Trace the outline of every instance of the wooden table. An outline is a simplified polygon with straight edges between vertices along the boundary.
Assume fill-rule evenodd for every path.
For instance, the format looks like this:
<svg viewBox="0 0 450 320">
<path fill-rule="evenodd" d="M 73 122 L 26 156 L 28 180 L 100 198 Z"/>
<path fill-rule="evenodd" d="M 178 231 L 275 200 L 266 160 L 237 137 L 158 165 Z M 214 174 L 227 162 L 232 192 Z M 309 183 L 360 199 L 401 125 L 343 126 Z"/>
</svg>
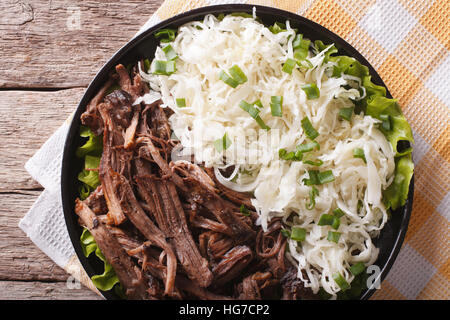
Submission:
<svg viewBox="0 0 450 320">
<path fill-rule="evenodd" d="M 0 159 L 0 299 L 99 299 L 97 295 L 85 288 L 70 290 L 66 284 L 68 275 L 35 246 L 18 227 L 19 220 L 23 217 L 42 191 L 42 187 L 30 177 L 24 168 L 24 164 L 50 136 L 76 107 L 87 85 L 105 62 L 134 35 L 164 0 L 95 0 L 91 1 L 71 0 L 1 0 L 0 5 Z"/>
</svg>

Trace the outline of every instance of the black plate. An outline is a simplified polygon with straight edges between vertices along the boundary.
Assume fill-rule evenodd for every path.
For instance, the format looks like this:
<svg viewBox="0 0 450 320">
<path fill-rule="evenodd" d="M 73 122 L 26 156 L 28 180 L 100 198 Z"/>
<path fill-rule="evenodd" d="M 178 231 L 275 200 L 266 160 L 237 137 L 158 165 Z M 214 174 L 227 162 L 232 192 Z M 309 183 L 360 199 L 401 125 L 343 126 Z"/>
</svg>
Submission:
<svg viewBox="0 0 450 320">
<path fill-rule="evenodd" d="M 103 67 L 98 73 L 87 89 L 75 113 L 66 139 L 63 158 L 61 184 L 63 208 L 67 227 L 72 242 L 79 259 L 89 276 L 103 273 L 102 266 L 95 257 L 87 259 L 83 254 L 80 244 L 81 228 L 78 224 L 77 217 L 74 211 L 74 201 L 78 195 L 77 184 L 77 175 L 82 165 L 75 155 L 75 151 L 82 143 L 79 133 L 81 113 L 85 110 L 86 106 L 107 79 L 109 73 L 119 63 L 126 65 L 137 61 L 143 58 L 151 58 L 159 42 L 153 35 L 157 30 L 168 27 L 175 28 L 190 21 L 202 19 L 206 14 L 214 14 L 240 12 L 252 13 L 252 9 L 256 6 L 256 13 L 265 25 L 271 25 L 277 21 L 283 22 L 289 19 L 293 28 L 298 28 L 305 37 L 314 40 L 321 40 L 325 43 L 334 43 L 339 50 L 339 54 L 351 56 L 355 58 L 364 65 L 368 66 L 374 83 L 385 86 L 380 77 L 366 59 L 355 49 L 340 37 L 318 24 L 305 18 L 289 12 L 270 7 L 239 4 L 228 4 L 203 7 L 176 16 L 157 24 L 130 41 L 115 54 Z M 410 184 L 409 195 L 405 206 L 395 211 L 375 242 L 380 251 L 379 257 L 375 264 L 379 266 L 381 271 L 381 282 L 385 278 L 398 254 L 406 232 L 412 208 L 414 179 Z M 376 290 L 370 288 L 361 294 L 361 299 L 368 299 Z M 101 292 L 108 299 L 115 299 L 118 297 L 112 292 Z M 388 97 L 392 97 L 388 91 Z"/>
</svg>

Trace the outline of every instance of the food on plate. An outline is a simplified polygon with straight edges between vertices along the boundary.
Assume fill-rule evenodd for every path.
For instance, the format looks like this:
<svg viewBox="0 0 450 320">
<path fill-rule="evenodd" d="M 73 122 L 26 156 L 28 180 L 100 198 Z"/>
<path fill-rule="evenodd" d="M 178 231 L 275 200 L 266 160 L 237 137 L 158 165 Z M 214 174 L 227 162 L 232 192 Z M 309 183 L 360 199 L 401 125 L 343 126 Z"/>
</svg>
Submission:
<svg viewBox="0 0 450 320">
<path fill-rule="evenodd" d="M 351 57 L 340 55 L 335 45 L 307 39 L 287 21 L 265 27 L 254 14 L 230 14 L 218 16 L 208 15 L 201 21 L 193 21 L 176 29 L 163 29 L 154 34 L 160 41 L 152 60 L 144 59 L 128 67 L 119 64 L 81 116 L 81 136 L 88 140 L 77 149 L 77 156 L 84 159 L 84 168 L 80 173 L 80 198 L 76 200 L 75 210 L 84 229 L 81 240 L 86 257 L 94 252 L 105 264 L 105 273 L 92 278 L 101 290 L 115 289 L 119 294 L 132 299 L 190 298 L 205 299 L 279 299 L 356 298 L 365 287 L 366 268 L 377 260 L 379 251 L 373 242 L 396 209 L 405 204 L 413 171 L 411 156 L 413 139 L 411 130 L 396 101 L 386 97 L 386 89 L 373 83 L 368 68 Z"/>
</svg>

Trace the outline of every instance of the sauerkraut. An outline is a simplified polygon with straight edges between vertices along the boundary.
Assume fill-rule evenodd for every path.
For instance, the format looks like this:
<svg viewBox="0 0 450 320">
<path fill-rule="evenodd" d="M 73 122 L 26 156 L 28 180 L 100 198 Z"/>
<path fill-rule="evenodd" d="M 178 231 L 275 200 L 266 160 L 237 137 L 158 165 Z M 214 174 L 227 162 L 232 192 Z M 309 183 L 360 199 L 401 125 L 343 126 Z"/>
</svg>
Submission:
<svg viewBox="0 0 450 320">
<path fill-rule="evenodd" d="M 337 62 L 328 56 L 333 46 L 311 46 L 303 60 L 290 70 L 282 68 L 288 60 L 298 61 L 293 44 L 301 30 L 292 29 L 288 20 L 276 33 L 253 18 L 231 15 L 219 19 L 209 14 L 202 21 L 193 21 L 180 27 L 174 40 L 158 46 L 150 70 L 140 70 L 142 76 L 154 90 L 161 94 L 163 105 L 174 112 L 169 120 L 175 136 L 180 140 L 182 147 L 179 155 L 214 168 L 217 179 L 227 187 L 240 192 L 253 192 L 252 203 L 259 215 L 258 223 L 265 230 L 269 221 L 275 217 L 281 217 L 288 232 L 300 227 L 306 231 L 305 240 L 299 241 L 289 238 L 288 256 L 298 267 L 298 277 L 316 293 L 322 288 L 334 297 L 342 289 L 333 276 L 338 274 L 350 284 L 355 276 L 349 270 L 357 261 L 369 266 L 375 262 L 379 253 L 372 241 L 388 220 L 387 208 L 383 199 L 383 192 L 394 180 L 396 152 L 380 129 L 382 120 L 360 112 L 353 113 L 347 120 L 339 115 L 342 109 L 351 108 L 367 94 L 361 78 L 343 73 L 334 75 Z M 168 59 L 164 48 L 169 44 L 176 53 L 176 71 L 168 75 L 154 73 L 155 61 Z M 228 85 L 220 76 L 221 72 L 228 72 L 235 65 L 245 74 L 246 80 L 235 87 Z M 295 151 L 301 144 L 317 142 L 316 148 L 302 154 L 303 160 L 289 159 L 280 155 Z M 337 208 L 343 213 L 336 229 L 331 225 L 320 225 L 319 221 L 324 214 L 331 214 Z M 314 172 L 331 172 L 332 181 L 312 185 L 307 183 Z M 282 97 L 282 116 L 274 116 L 270 107 L 272 97 Z M 239 106 L 243 100 L 254 107 L 258 115 L 267 128 L 263 128 L 250 113 Z M 314 139 L 309 138 L 301 124 L 306 117 L 319 135 Z M 311 99 L 304 87 L 308 84 L 315 84 L 320 93 L 319 97 Z M 230 142 L 224 150 L 218 150 L 215 142 L 226 137 Z M 329 231 L 338 233 L 338 241 L 329 241 Z M 222 168 L 233 168 L 231 176 L 224 176 Z M 363 157 L 354 157 L 355 148 L 363 153 Z M 176 103 L 182 98 L 183 104 Z"/>
</svg>

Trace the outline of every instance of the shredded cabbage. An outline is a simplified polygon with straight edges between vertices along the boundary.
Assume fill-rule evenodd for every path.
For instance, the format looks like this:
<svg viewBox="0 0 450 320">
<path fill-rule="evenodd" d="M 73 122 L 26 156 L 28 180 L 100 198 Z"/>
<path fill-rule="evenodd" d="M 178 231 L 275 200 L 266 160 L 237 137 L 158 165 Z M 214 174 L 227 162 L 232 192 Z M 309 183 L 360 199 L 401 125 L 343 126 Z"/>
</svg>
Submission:
<svg viewBox="0 0 450 320">
<path fill-rule="evenodd" d="M 202 21 L 194 21 L 181 26 L 176 37 L 170 44 L 177 54 L 176 72 L 168 76 L 148 73 L 140 69 L 141 76 L 162 96 L 163 106 L 171 109 L 174 113 L 169 120 L 174 133 L 183 146 L 182 154 L 189 158 L 192 154 L 197 162 L 214 168 L 218 180 L 227 187 L 240 192 L 253 191 L 252 203 L 259 214 L 258 224 L 265 230 L 273 217 L 282 217 L 287 228 L 297 227 L 306 229 L 306 238 L 302 243 L 288 238 L 289 259 L 298 266 L 298 277 L 317 294 L 321 288 L 334 297 L 341 289 L 333 279 L 333 274 L 340 273 L 349 284 L 356 277 L 348 270 L 353 263 L 362 262 L 368 267 L 377 259 L 378 251 L 372 241 L 388 220 L 387 210 L 394 202 L 401 205 L 404 198 L 394 200 L 397 189 L 403 189 L 410 182 L 407 178 L 388 188 L 396 180 L 396 155 L 409 154 L 409 150 L 400 153 L 396 143 L 401 140 L 412 141 L 409 127 L 398 109 L 386 104 L 396 103 L 385 97 L 387 90 L 372 83 L 367 68 L 352 58 L 343 56 L 331 56 L 338 51 L 334 46 L 317 41 L 306 57 L 307 64 L 295 67 L 292 73 L 283 72 L 282 68 L 287 59 L 294 59 L 293 40 L 297 34 L 288 21 L 274 33 L 252 17 L 231 15 L 219 19 L 209 14 Z M 315 139 L 321 148 L 305 153 L 309 160 L 324 162 L 318 167 L 299 161 L 282 160 L 277 154 L 281 148 L 292 152 L 299 144 L 310 142 L 301 125 L 301 121 L 306 116 L 320 135 Z M 335 181 L 315 186 L 318 191 L 313 209 L 307 210 L 311 188 L 303 182 L 311 169 L 331 170 Z M 339 207 L 344 213 L 338 230 L 341 234 L 338 243 L 327 240 L 327 234 L 331 227 L 316 224 L 323 213 L 328 213 Z M 228 70 L 236 64 L 246 75 L 247 81 L 234 88 L 219 79 L 219 72 Z M 253 117 L 238 105 L 243 100 L 249 103 L 261 102 L 258 115 L 271 130 L 262 130 Z M 394 130 L 386 133 L 379 129 L 382 122 L 377 115 L 388 109 L 392 111 Z M 282 96 L 282 117 L 273 116 L 269 106 L 273 96 Z M 232 140 L 231 148 L 218 153 L 213 143 L 225 135 Z M 320 91 L 320 97 L 309 100 L 301 86 L 313 83 Z M 340 109 L 357 106 L 350 122 L 338 118 Z M 234 166 L 232 177 L 222 177 L 219 168 Z M 162 43 L 155 51 L 155 60 L 165 60 Z M 364 150 L 365 161 L 352 155 L 355 148 Z M 187 107 L 179 108 L 175 102 L 179 98 L 185 99 Z M 382 195 L 386 189 L 392 202 L 386 205 Z M 397 172 L 408 174 L 402 165 Z M 404 130 L 398 131 L 397 122 Z M 410 167 L 409 161 L 404 167 Z"/>
</svg>

